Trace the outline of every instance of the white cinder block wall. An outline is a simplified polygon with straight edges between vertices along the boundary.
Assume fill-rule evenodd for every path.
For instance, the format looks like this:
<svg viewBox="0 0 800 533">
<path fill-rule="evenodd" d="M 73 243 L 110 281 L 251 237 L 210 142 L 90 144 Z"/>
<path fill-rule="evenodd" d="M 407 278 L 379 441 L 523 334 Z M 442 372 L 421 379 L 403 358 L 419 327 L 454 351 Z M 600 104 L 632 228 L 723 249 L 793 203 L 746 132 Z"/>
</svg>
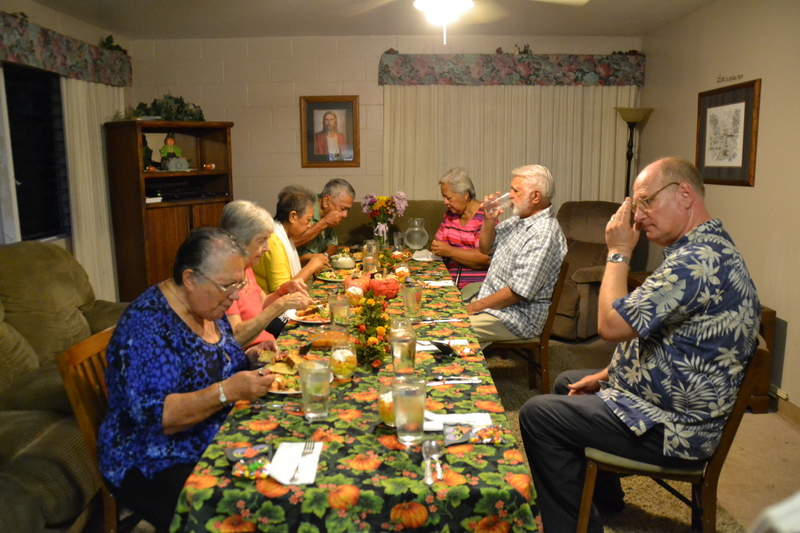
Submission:
<svg viewBox="0 0 800 533">
<path fill-rule="evenodd" d="M 207 120 L 233 121 L 235 125 L 232 131 L 235 198 L 254 200 L 273 212 L 279 190 L 286 185 L 300 183 L 318 192 L 330 178 L 343 177 L 353 184 L 359 198 L 369 192 L 380 194 L 392 192 L 382 190 L 383 158 L 383 88 L 377 84 L 379 57 L 390 47 L 405 53 L 494 53 L 499 46 L 510 52 L 515 44 L 529 44 L 535 53 L 567 53 L 606 54 L 618 50 L 641 49 L 641 38 L 544 38 L 511 36 L 493 37 L 461 37 L 449 34 L 446 47 L 438 34 L 429 36 L 291 37 L 191 40 L 151 40 L 130 42 L 127 48 L 133 59 L 134 84 L 126 93 L 126 103 L 134 108 L 140 102 L 149 102 L 170 92 L 202 107 Z M 300 144 L 299 96 L 358 95 L 360 104 L 361 167 L 346 169 L 305 169 L 301 167 Z M 418 199 L 412 191 L 406 191 L 411 198 Z"/>
</svg>

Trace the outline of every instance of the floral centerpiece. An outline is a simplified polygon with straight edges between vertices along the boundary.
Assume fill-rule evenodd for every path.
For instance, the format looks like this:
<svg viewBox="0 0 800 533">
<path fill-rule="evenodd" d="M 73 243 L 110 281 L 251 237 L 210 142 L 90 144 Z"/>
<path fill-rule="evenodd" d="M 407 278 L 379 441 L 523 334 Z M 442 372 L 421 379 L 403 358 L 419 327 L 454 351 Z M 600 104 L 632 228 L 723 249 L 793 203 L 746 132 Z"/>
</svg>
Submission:
<svg viewBox="0 0 800 533">
<path fill-rule="evenodd" d="M 403 191 L 398 191 L 392 196 L 376 196 L 373 194 L 367 194 L 362 201 L 362 211 L 370 216 L 373 222 L 374 228 L 374 234 L 380 245 L 386 246 L 388 239 L 389 224 L 393 223 L 396 217 L 402 216 L 408 205 L 408 200 L 406 195 Z"/>
<path fill-rule="evenodd" d="M 372 290 L 365 292 L 355 311 L 352 323 L 352 335 L 355 339 L 355 346 L 358 363 L 362 365 L 370 365 L 374 368 L 378 368 L 383 362 L 385 356 L 388 352 L 389 328 L 389 318 L 386 312 L 387 304 L 384 297 L 375 295 Z"/>
</svg>

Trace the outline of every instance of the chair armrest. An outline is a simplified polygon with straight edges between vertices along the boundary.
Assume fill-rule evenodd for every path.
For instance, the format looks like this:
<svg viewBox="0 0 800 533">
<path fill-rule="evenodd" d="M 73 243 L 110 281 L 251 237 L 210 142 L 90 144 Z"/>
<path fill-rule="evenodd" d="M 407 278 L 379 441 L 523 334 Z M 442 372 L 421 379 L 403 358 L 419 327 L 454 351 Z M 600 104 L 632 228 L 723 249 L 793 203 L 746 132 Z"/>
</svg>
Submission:
<svg viewBox="0 0 800 533">
<path fill-rule="evenodd" d="M 599 283 L 602 282 L 605 268 L 605 265 L 597 265 L 595 266 L 585 267 L 574 272 L 571 279 L 576 283 L 591 283 L 595 282 Z"/>
<path fill-rule="evenodd" d="M 116 324 L 123 313 L 129 304 L 127 303 L 111 302 L 103 300 L 96 300 L 93 306 L 89 309 L 84 311 L 83 313 L 89 325 L 92 336 L 93 335 L 110 327 Z"/>
</svg>

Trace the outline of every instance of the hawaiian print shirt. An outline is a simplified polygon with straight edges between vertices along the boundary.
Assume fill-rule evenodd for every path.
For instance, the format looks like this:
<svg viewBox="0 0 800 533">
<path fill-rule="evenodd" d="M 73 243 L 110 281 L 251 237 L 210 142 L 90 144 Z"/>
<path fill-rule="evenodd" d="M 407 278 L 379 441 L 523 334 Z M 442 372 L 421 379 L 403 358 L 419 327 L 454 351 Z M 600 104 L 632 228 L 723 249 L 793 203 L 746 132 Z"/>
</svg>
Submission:
<svg viewBox="0 0 800 533">
<path fill-rule="evenodd" d="M 717 447 L 724 424 L 733 407 L 748 362 L 755 352 L 761 309 L 756 290 L 742 257 L 719 220 L 715 219 L 698 226 L 664 251 L 665 261 L 638 289 L 612 303 L 615 309 L 638 333 L 640 337 L 619 344 L 609 367 L 609 380 L 598 394 L 612 410 L 635 434 L 640 435 L 656 424 L 664 425 L 663 455 L 691 459 L 706 459 Z"/>
<path fill-rule="evenodd" d="M 540 335 L 546 320 L 552 296 L 567 249 L 566 241 L 560 226 L 553 213 L 552 206 L 524 219 L 512 216 L 497 226 L 492 259 L 487 275 L 478 295 L 480 299 L 495 293 L 507 286 L 515 293 L 523 297 L 522 301 L 501 309 L 489 309 L 482 311 L 493 315 L 511 332 L 519 338 L 531 338 Z"/>
</svg>

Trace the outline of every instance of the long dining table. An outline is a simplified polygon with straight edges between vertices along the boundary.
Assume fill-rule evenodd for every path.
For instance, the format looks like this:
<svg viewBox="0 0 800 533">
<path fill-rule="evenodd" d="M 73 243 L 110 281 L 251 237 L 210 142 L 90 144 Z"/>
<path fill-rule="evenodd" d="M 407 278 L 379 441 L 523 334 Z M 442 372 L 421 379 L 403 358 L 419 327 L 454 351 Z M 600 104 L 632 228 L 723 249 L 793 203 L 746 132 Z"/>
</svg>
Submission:
<svg viewBox="0 0 800 533">
<path fill-rule="evenodd" d="M 410 262 L 411 277 L 425 284 L 420 321 L 415 327 L 418 340 L 466 340 L 470 353 L 447 358 L 435 352 L 417 352 L 415 372 L 431 380 L 464 375 L 481 378 L 479 383 L 428 386 L 425 409 L 436 414 L 489 412 L 493 424 L 503 428 L 502 441 L 488 444 L 466 442 L 448 446 L 442 458 L 443 479 L 426 486 L 421 445 L 407 447 L 398 442 L 395 429 L 381 424 L 377 409 L 379 384 L 392 378 L 390 360 L 380 368 L 360 368 L 349 383 L 332 382 L 328 419 L 310 423 L 288 405 L 299 404 L 299 396 L 271 395 L 259 402 L 237 402 L 183 488 L 170 531 L 174 532 L 303 532 L 417 531 L 494 533 L 542 531 L 533 484 L 518 444 L 508 429 L 508 420 L 456 287 L 427 283 L 451 279 L 441 262 Z M 313 485 L 284 485 L 270 477 L 255 480 L 234 475 L 225 449 L 265 443 L 276 449 L 281 442 L 302 442 L 308 439 L 324 443 Z M 283 353 L 297 350 L 316 334 L 315 326 L 289 323 L 278 340 Z M 316 281 L 310 289 L 312 297 L 323 300 L 340 285 Z M 404 314 L 401 297 L 390 300 L 387 312 L 391 316 Z M 425 438 L 443 441 L 443 433 L 425 432 Z M 275 403 L 286 402 L 287 409 L 276 408 Z"/>
</svg>

